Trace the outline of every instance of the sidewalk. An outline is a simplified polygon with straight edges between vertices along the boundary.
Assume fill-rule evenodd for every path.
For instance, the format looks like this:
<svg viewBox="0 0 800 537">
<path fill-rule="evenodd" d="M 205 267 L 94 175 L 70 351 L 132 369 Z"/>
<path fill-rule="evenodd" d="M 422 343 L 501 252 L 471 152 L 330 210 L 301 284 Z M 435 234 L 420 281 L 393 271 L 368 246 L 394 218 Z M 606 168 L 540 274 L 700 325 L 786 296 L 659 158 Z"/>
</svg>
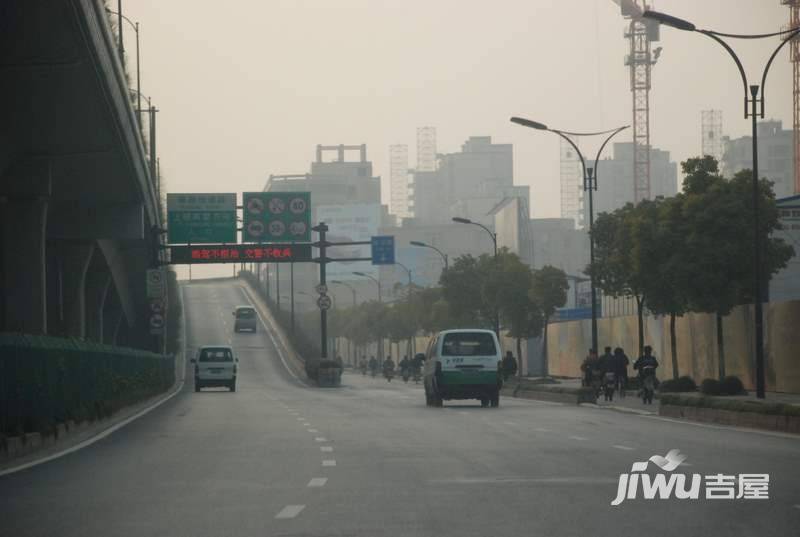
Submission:
<svg viewBox="0 0 800 537">
<path fill-rule="evenodd" d="M 789 405 L 800 408 L 800 394 L 796 394 L 772 392 L 767 392 L 764 399 L 758 399 L 753 391 L 745 395 L 733 396 L 707 396 L 698 391 L 669 394 L 690 397 L 709 399 L 723 403 L 728 402 L 740 402 L 758 405 Z M 655 401 L 650 405 L 645 405 L 637 394 L 637 390 L 626 390 L 626 397 L 621 397 L 615 392 L 613 401 L 609 402 L 604 401 L 602 395 L 598 399 L 596 405 L 589 403 L 580 403 L 587 406 L 592 406 L 624 412 L 628 412 L 649 415 L 662 414 L 659 395 L 667 395 L 667 393 L 661 394 L 657 392 Z M 581 378 L 569 378 L 567 379 L 551 379 L 557 382 L 549 385 L 576 389 L 581 387 Z M 530 381 L 546 381 L 540 377 L 525 377 Z"/>
</svg>

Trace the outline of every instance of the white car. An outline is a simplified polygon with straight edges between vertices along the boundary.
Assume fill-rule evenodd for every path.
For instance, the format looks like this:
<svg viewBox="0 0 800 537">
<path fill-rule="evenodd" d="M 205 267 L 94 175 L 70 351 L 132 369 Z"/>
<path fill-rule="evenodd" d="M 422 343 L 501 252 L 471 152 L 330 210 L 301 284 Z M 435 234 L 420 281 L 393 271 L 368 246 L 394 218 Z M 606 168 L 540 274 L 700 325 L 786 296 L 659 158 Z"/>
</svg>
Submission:
<svg viewBox="0 0 800 537">
<path fill-rule="evenodd" d="M 233 393 L 236 389 L 237 367 L 238 360 L 235 356 L 232 347 L 224 345 L 210 345 L 201 347 L 198 351 L 196 358 L 191 359 L 191 363 L 195 364 L 194 376 L 195 382 L 195 392 L 199 392 L 203 387 L 228 387 Z"/>
</svg>

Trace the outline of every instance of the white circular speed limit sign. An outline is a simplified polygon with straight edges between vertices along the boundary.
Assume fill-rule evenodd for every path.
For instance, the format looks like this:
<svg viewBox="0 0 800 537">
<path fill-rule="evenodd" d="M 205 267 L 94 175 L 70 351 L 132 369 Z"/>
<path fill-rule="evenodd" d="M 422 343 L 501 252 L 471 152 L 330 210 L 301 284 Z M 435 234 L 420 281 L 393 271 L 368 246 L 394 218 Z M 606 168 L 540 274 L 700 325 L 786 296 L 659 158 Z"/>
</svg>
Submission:
<svg viewBox="0 0 800 537">
<path fill-rule="evenodd" d="M 286 208 L 286 204 L 284 200 L 280 198 L 273 198 L 269 200 L 268 206 L 270 214 L 283 214 Z"/>
<path fill-rule="evenodd" d="M 264 226 L 262 222 L 257 221 L 253 221 L 248 224 L 247 229 L 248 232 L 251 237 L 261 237 L 264 233 Z"/>
<path fill-rule="evenodd" d="M 290 211 L 294 214 L 300 214 L 306 212 L 307 208 L 307 204 L 305 199 L 300 197 L 296 198 L 292 198 L 289 204 Z"/>
<path fill-rule="evenodd" d="M 331 298 L 327 295 L 322 295 L 318 298 L 317 303 L 318 307 L 322 310 L 327 310 L 331 308 L 332 302 Z"/>
<path fill-rule="evenodd" d="M 290 223 L 289 229 L 290 235 L 295 236 L 305 236 L 307 229 L 307 223 L 297 221 Z"/>
<path fill-rule="evenodd" d="M 269 234 L 274 237 L 278 237 L 284 235 L 286 231 L 286 226 L 282 221 L 277 220 L 270 222 L 268 226 Z"/>
</svg>

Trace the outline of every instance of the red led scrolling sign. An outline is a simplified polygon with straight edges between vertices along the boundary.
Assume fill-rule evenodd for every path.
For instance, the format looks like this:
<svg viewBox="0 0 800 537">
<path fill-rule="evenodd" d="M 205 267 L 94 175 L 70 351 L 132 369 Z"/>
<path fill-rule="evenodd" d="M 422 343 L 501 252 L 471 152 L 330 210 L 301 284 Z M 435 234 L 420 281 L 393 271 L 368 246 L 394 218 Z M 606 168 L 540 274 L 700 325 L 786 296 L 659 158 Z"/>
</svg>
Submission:
<svg viewBox="0 0 800 537">
<path fill-rule="evenodd" d="M 311 244 L 228 245 L 205 245 L 193 246 L 173 246 L 169 247 L 171 254 L 171 264 L 202 264 L 248 262 L 267 262 L 271 263 L 290 262 L 312 262 Z"/>
</svg>

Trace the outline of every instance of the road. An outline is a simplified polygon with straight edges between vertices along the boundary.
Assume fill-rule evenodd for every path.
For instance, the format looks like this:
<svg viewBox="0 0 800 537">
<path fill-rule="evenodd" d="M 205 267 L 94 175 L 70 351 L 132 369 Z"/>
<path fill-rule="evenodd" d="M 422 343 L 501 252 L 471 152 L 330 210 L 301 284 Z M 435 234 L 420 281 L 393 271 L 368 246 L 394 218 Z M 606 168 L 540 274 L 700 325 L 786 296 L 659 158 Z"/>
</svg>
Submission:
<svg viewBox="0 0 800 537">
<path fill-rule="evenodd" d="M 186 283 L 184 286 L 189 346 L 233 342 L 241 361 L 237 393 L 220 389 L 195 393 L 190 379 L 180 394 L 143 417 L 89 447 L 56 460 L 0 478 L 0 536 L 195 536 L 475 536 L 670 535 L 783 536 L 795 534 L 800 523 L 800 438 L 678 422 L 605 410 L 503 398 L 499 409 L 483 409 L 468 402 L 447 404 L 443 409 L 426 408 L 421 387 L 346 373 L 342 389 L 315 389 L 304 386 L 287 372 L 262 325 L 256 334 L 232 333 L 233 306 L 250 302 L 237 282 Z M 676 472 L 707 474 L 769 473 L 771 477 L 768 500 L 645 500 L 640 497 L 612 507 L 620 474 L 629 472 L 633 463 L 677 448 L 689 458 Z"/>
</svg>

